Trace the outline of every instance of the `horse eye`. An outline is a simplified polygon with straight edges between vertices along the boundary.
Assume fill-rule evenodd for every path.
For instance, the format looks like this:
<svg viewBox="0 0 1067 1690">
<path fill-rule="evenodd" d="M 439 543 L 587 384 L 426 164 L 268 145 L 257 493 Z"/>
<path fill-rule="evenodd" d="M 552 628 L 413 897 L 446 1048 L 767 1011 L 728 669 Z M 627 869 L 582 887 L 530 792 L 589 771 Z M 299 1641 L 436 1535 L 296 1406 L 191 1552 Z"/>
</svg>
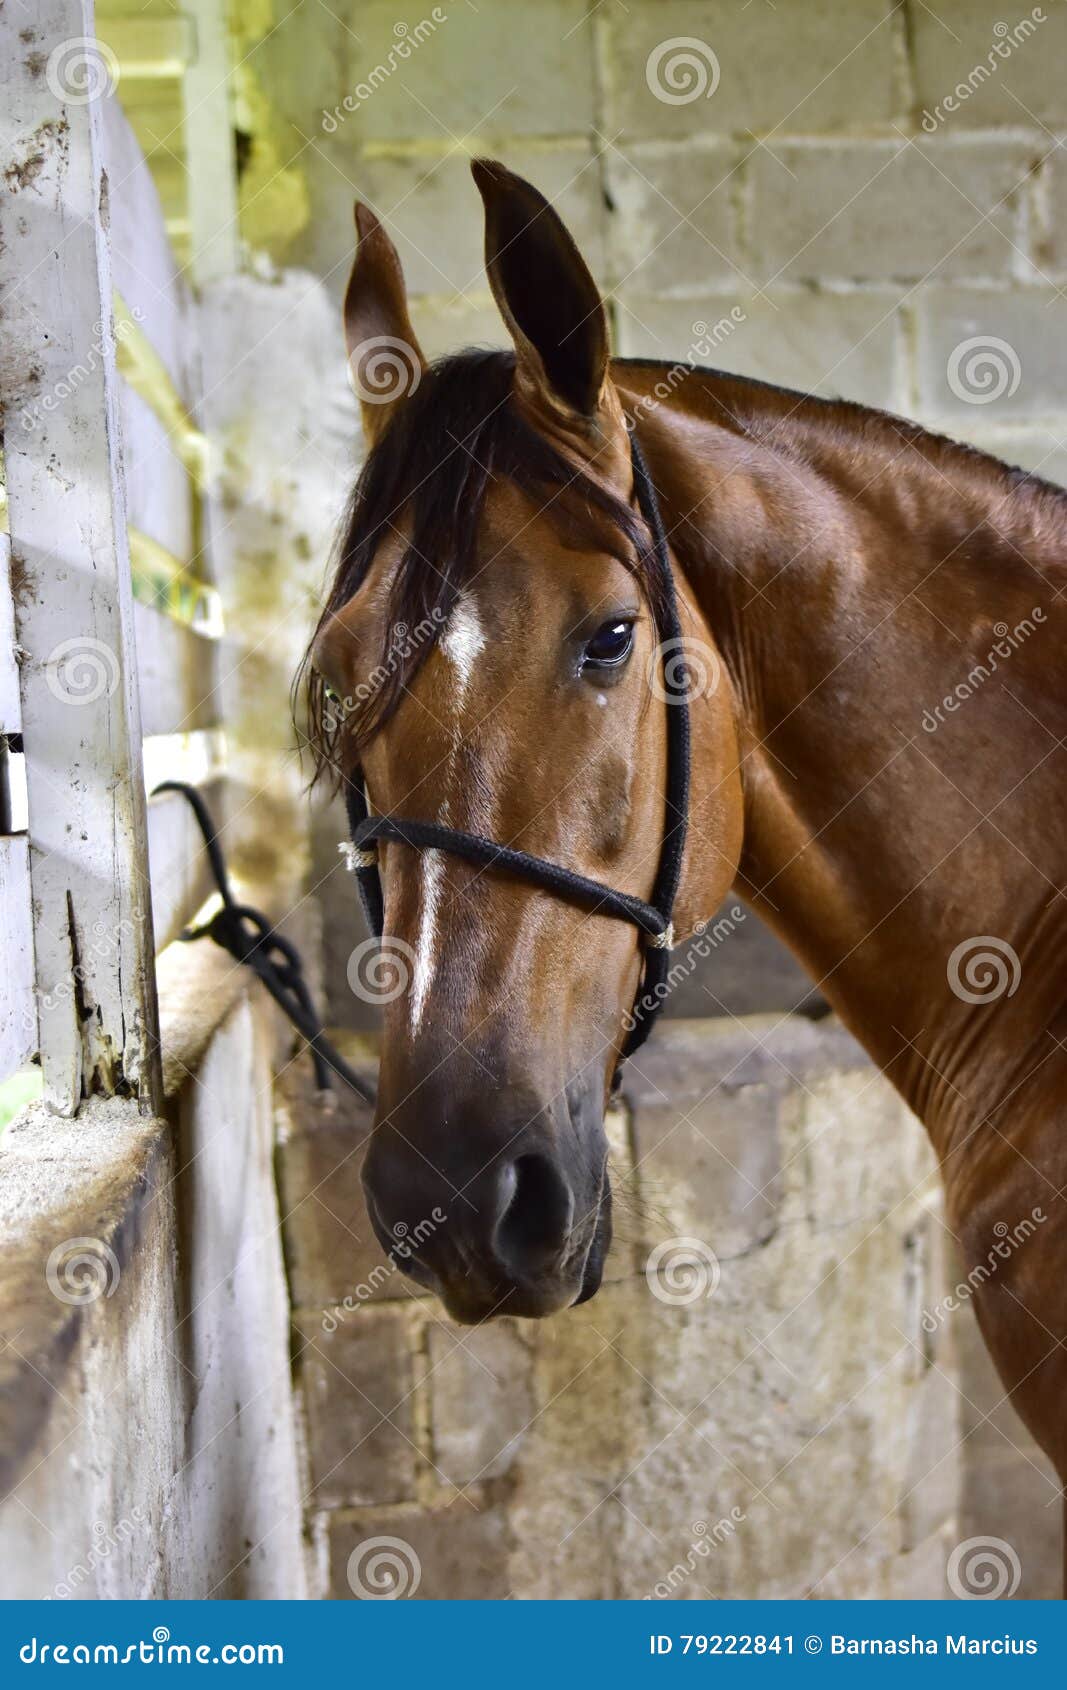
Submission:
<svg viewBox="0 0 1067 1690">
<path fill-rule="evenodd" d="M 632 622 L 620 619 L 604 623 L 586 644 L 582 660 L 582 667 L 610 668 L 621 665 L 629 656 L 633 645 L 634 627 Z"/>
</svg>

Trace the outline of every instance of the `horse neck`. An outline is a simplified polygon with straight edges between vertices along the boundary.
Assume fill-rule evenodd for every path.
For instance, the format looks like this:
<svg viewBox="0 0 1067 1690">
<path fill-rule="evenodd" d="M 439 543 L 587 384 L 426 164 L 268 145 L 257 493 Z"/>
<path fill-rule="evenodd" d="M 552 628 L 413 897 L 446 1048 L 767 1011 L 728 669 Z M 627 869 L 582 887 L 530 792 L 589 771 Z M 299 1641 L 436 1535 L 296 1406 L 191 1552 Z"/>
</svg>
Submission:
<svg viewBox="0 0 1067 1690">
<path fill-rule="evenodd" d="M 673 545 L 730 676 L 736 698 L 746 822 L 737 885 L 796 951 L 834 1006 L 946 1148 L 981 1110 L 997 1109 L 1043 1063 L 1050 1080 L 1064 1066 L 1053 1039 L 1066 1035 L 1062 981 L 1067 902 L 1059 893 L 1067 797 L 1061 741 L 1067 736 L 1067 690 L 1060 684 L 1067 496 L 888 416 L 721 380 L 706 385 L 702 418 L 664 416 L 657 426 L 656 461 Z"/>
</svg>

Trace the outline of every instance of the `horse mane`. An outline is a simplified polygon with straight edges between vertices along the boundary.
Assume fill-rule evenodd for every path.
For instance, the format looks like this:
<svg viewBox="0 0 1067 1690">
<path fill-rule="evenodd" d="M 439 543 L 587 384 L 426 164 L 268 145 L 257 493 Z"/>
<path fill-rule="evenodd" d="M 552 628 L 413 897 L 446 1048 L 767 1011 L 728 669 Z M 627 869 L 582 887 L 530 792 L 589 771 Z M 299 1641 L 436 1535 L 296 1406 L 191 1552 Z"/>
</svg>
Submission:
<svg viewBox="0 0 1067 1690">
<path fill-rule="evenodd" d="M 338 776 L 342 743 L 357 749 L 384 725 L 435 643 L 461 591 L 477 571 L 478 541 L 487 494 L 495 481 L 507 480 L 539 503 L 541 513 L 565 540 L 603 549 L 615 533 L 618 559 L 633 571 L 655 614 L 650 537 L 637 512 L 565 457 L 527 422 L 512 400 L 514 351 L 469 349 L 431 363 L 396 412 L 361 468 L 340 527 L 331 587 L 293 689 L 306 679 L 308 737 L 317 779 L 328 767 Z M 388 648 L 394 630 L 432 629 L 429 637 L 405 641 L 399 661 L 395 645 L 383 652 L 373 687 L 360 689 L 360 702 L 340 717 L 309 657 L 324 624 L 358 591 L 384 539 L 401 535 L 406 544 L 391 587 L 386 642 Z"/>
</svg>

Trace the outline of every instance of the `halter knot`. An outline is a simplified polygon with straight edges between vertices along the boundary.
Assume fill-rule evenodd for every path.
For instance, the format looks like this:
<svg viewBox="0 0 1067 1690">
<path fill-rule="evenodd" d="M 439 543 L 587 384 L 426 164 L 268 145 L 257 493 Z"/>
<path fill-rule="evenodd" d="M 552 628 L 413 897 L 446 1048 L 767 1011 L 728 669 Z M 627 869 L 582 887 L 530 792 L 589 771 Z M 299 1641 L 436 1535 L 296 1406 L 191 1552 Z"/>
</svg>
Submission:
<svg viewBox="0 0 1067 1690">
<path fill-rule="evenodd" d="M 349 841 L 341 841 L 338 845 L 338 851 L 344 857 L 346 869 L 351 872 L 373 868 L 378 863 L 378 850 L 374 847 L 367 849 L 359 847 Z"/>
<path fill-rule="evenodd" d="M 673 922 L 668 922 L 667 926 L 661 933 L 649 936 L 649 945 L 654 948 L 669 951 L 673 949 L 675 940 Z"/>
</svg>

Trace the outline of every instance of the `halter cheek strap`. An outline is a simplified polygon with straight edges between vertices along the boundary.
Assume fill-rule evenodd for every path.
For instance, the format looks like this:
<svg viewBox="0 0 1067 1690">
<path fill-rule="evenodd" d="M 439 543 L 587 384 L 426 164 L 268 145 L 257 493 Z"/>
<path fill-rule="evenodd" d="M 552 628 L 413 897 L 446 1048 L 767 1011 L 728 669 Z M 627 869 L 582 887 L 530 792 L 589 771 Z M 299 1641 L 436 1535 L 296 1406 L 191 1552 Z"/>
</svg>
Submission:
<svg viewBox="0 0 1067 1690">
<path fill-rule="evenodd" d="M 593 911 L 629 921 L 638 928 L 646 942 L 644 969 L 621 1057 L 628 1057 L 645 1042 L 664 1001 L 673 941 L 672 914 L 680 880 L 689 811 L 690 739 L 687 674 L 673 577 L 657 496 L 633 427 L 628 424 L 632 466 L 638 507 L 654 541 L 652 558 L 662 615 L 663 690 L 667 711 L 667 772 L 664 829 L 655 881 L 649 902 L 547 860 L 476 835 L 431 822 L 369 813 L 361 771 L 355 769 L 344 785 L 351 840 L 340 847 L 357 879 L 370 931 L 380 939 L 384 925 L 383 896 L 375 843 L 379 841 L 398 842 L 417 850 L 440 849 L 481 867 L 512 876 Z"/>
</svg>

